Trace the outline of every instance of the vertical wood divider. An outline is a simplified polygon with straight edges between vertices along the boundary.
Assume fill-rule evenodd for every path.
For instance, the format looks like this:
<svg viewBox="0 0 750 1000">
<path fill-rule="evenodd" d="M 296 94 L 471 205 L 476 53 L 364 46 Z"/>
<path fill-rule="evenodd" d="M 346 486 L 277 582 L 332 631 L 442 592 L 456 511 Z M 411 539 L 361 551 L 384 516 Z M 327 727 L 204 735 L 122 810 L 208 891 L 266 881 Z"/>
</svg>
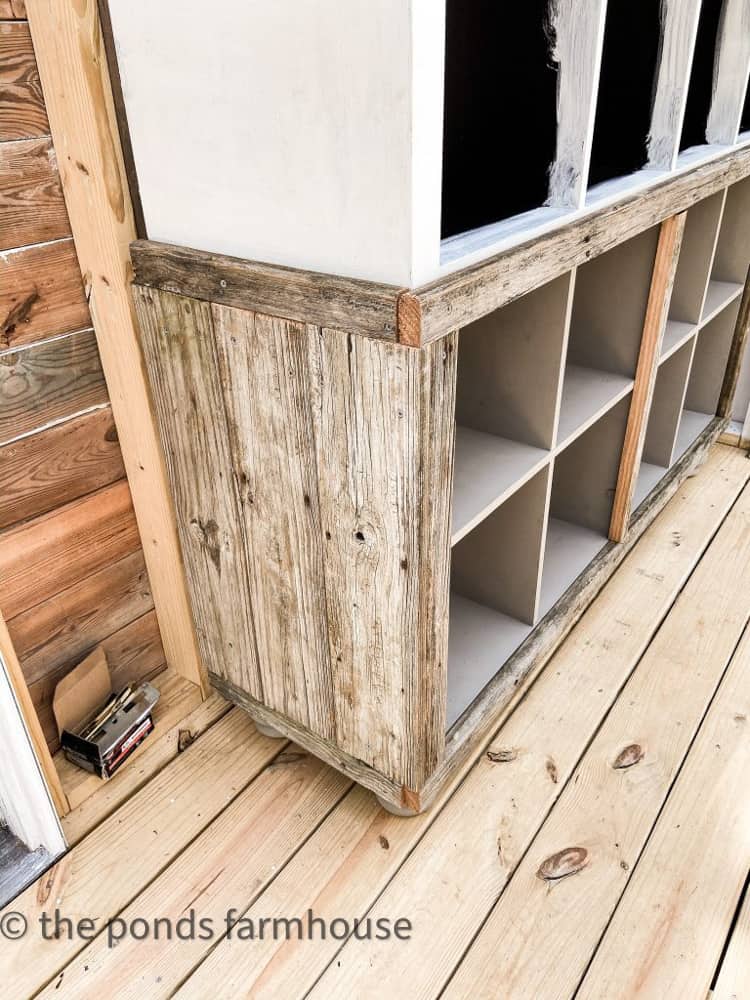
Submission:
<svg viewBox="0 0 750 1000">
<path fill-rule="evenodd" d="M 64 816 L 71 810 L 56 769 L 37 715 L 11 639 L 3 616 L 0 613 L 0 655 L 5 666 L 17 701 L 25 720 L 28 733 L 39 765 L 56 809 L 60 817 Z"/>
<path fill-rule="evenodd" d="M 730 417 L 736 388 L 740 372 L 740 367 L 750 327 L 750 268 L 749 268 L 744 287 L 739 311 L 729 355 L 726 372 L 719 399 L 717 413 L 718 417 Z"/>
<path fill-rule="evenodd" d="M 557 136 L 556 157 L 551 169 L 548 205 L 560 208 L 581 208 L 585 204 L 603 46 L 606 11 L 606 0 L 590 0 L 586 4 L 573 0 L 559 0 L 553 6 L 553 21 L 554 37 L 553 58 L 558 64 Z"/>
<path fill-rule="evenodd" d="M 136 236 L 133 210 L 125 170 L 99 16 L 96 3 L 79 4 L 68 0 L 29 0 L 28 18 L 75 246 L 88 295 L 92 318 L 140 534 L 167 664 L 207 693 L 208 681 L 198 649 L 176 529 L 175 516 L 139 344 L 131 292 L 132 269 L 128 247 Z"/>
<path fill-rule="evenodd" d="M 679 148 L 699 19 L 701 0 L 664 0 L 662 7 L 662 39 L 648 144 L 648 166 L 672 171 L 676 164 Z"/>
<path fill-rule="evenodd" d="M 610 524 L 609 539 L 620 543 L 625 538 L 629 524 L 633 497 L 643 449 L 649 412 L 656 379 L 662 339 L 667 317 L 686 217 L 684 212 L 663 221 L 660 231 L 634 384 L 632 399 L 624 441 Z"/>
<path fill-rule="evenodd" d="M 714 74 L 712 101 L 708 119 L 706 136 L 708 143 L 725 144 L 735 144 L 739 132 L 744 100 L 750 71 L 750 0 L 726 0 L 721 19 Z"/>
</svg>

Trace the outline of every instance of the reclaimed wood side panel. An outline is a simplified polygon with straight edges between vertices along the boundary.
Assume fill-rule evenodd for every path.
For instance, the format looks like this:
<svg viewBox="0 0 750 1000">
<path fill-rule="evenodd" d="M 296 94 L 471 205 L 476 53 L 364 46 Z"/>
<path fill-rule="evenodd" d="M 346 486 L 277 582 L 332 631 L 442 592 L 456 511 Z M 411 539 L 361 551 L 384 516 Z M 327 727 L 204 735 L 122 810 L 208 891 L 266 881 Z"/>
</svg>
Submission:
<svg viewBox="0 0 750 1000">
<path fill-rule="evenodd" d="M 167 292 L 134 286 L 134 298 L 141 329 L 141 341 L 151 381 L 152 396 L 161 433 L 192 602 L 193 616 L 204 662 L 216 675 L 231 676 L 257 699 L 263 699 L 255 636 L 246 611 L 252 604 L 240 507 L 235 490 L 223 398 L 218 380 L 218 366 L 210 304 Z"/>
<path fill-rule="evenodd" d="M 42 139 L 0 143 L 0 251 L 8 249 L 70 236 L 70 227 L 63 197 L 55 152 L 49 139 Z"/>
<path fill-rule="evenodd" d="M 95 338 L 91 329 L 7 353 L 0 353 L 0 446 L 53 421 L 58 421 L 107 402 L 108 398 Z"/>
<path fill-rule="evenodd" d="M 36 246 L 28 247 L 0 255 L 0 350 L 40 341 L 48 337 L 85 328 L 92 324 L 74 245 L 71 239 Z"/>
<path fill-rule="evenodd" d="M 701 4 L 701 0 L 663 0 L 661 7 L 662 36 L 648 143 L 648 162 L 650 166 L 667 170 L 674 169 L 678 153 Z"/>
<path fill-rule="evenodd" d="M 238 486 L 246 538 L 252 608 L 264 702 L 327 739 L 335 739 L 333 684 L 327 637 L 322 535 L 315 443 L 310 402 L 309 352 L 318 329 L 243 310 L 213 305 L 219 368 L 226 406 L 233 473 Z"/>
<path fill-rule="evenodd" d="M 47 135 L 49 128 L 39 76 L 28 23 L 23 21 L 0 23 L 0 141 L 34 138 Z"/>
<path fill-rule="evenodd" d="M 0 448 L 0 529 L 35 517 L 124 478 L 124 467 L 110 407 L 105 407 L 26 436 Z"/>
</svg>

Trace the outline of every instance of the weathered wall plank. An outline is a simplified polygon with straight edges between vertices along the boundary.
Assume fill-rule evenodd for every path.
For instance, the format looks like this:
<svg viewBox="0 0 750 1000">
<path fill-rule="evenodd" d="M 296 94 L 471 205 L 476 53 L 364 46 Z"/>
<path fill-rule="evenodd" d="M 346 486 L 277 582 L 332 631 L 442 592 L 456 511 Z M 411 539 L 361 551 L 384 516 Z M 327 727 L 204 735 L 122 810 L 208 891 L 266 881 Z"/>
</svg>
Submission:
<svg viewBox="0 0 750 1000">
<path fill-rule="evenodd" d="M 48 337 L 89 327 L 91 320 L 73 240 L 65 240 L 23 248 L 0 256 L 0 350 L 40 341 Z"/>
<path fill-rule="evenodd" d="M 70 228 L 62 192 L 55 153 L 49 138 L 0 143 L 0 250 L 3 250 L 70 236 Z"/>
<path fill-rule="evenodd" d="M 88 330 L 15 351 L 0 354 L 0 445 L 4 444 L 48 424 L 107 402 L 107 392 L 94 334 Z"/>
<path fill-rule="evenodd" d="M 4 528 L 47 512 L 124 478 L 124 470 L 111 410 L 105 407 L 22 438 L 0 448 L 0 528 Z"/>
<path fill-rule="evenodd" d="M 49 134 L 49 126 L 28 23 L 23 21 L 0 23 L 0 141 L 39 137 Z"/>
</svg>

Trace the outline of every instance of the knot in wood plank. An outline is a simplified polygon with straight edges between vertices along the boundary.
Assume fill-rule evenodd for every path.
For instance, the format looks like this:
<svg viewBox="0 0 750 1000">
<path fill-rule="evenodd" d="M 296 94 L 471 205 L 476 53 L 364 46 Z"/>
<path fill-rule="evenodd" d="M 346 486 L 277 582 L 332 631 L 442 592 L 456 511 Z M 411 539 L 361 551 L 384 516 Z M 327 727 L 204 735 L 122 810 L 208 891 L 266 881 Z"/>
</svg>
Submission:
<svg viewBox="0 0 750 1000">
<path fill-rule="evenodd" d="M 536 873 L 537 877 L 547 882 L 557 882 L 564 878 L 577 873 L 587 865 L 589 860 L 588 851 L 582 847 L 573 846 L 565 848 L 548 857 L 540 866 Z"/>
<path fill-rule="evenodd" d="M 631 767 L 639 762 L 643 757 L 645 753 L 645 749 L 639 744 L 633 743 L 624 747 L 617 756 L 611 766 L 615 769 L 625 769 Z"/>
</svg>

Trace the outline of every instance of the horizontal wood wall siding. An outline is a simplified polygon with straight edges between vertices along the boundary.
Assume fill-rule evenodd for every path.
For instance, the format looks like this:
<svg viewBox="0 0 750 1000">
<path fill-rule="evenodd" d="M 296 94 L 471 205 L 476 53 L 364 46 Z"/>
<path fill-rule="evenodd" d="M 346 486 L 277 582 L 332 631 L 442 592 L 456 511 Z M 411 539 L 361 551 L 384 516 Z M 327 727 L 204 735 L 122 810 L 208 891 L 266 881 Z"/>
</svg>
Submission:
<svg viewBox="0 0 750 1000">
<path fill-rule="evenodd" d="M 74 245 L 71 238 L 50 243 L 18 249 L 0 256 L 0 350 L 40 341 L 51 336 L 91 327 L 90 315 Z"/>
<path fill-rule="evenodd" d="M 159 674 L 165 667 L 164 654 L 155 613 L 151 610 L 103 640 L 101 644 L 106 654 L 114 690 L 120 689 L 128 684 L 150 679 Z M 59 747 L 59 741 L 52 711 L 52 699 L 55 687 L 67 672 L 67 668 L 62 667 L 29 686 L 29 691 L 50 751 L 54 753 Z"/>
<path fill-rule="evenodd" d="M 701 0 L 661 0 L 662 37 L 650 129 L 648 140 L 648 161 L 650 166 L 666 170 L 674 169 L 677 159 L 701 4 Z"/>
<path fill-rule="evenodd" d="M 26 19 L 26 9 L 25 0 L 0 0 L 0 19 Z"/>
<path fill-rule="evenodd" d="M 130 252 L 137 284 L 156 287 L 198 299 L 306 323 L 348 330 L 392 340 L 396 339 L 398 296 L 403 289 L 394 286 L 243 260 L 227 256 L 146 240 L 138 240 L 131 244 Z"/>
<path fill-rule="evenodd" d="M 140 544 L 127 483 L 122 481 L 0 534 L 0 607 L 5 618 L 9 620 L 79 582 L 87 576 L 137 550 Z"/>
<path fill-rule="evenodd" d="M 136 285 L 134 291 L 142 332 L 142 341 L 171 477 L 197 628 L 212 676 L 261 702 L 295 725 L 307 726 L 323 755 L 343 753 L 372 767 L 399 786 L 399 802 L 418 809 L 419 791 L 438 762 L 444 739 L 455 345 L 453 338 L 420 352 L 378 339 L 260 315 Z"/>
<path fill-rule="evenodd" d="M 88 302 L 66 211 L 47 116 L 25 7 L 21 0 L 0 0 L 0 568 L 0 607 L 18 658 L 20 683 L 33 686 L 26 703 L 41 718 L 44 737 L 53 750 L 59 745 L 50 707 L 55 684 L 100 641 L 106 645 L 116 685 L 158 672 L 165 663 L 122 457 L 91 321 Z M 64 797 L 58 796 L 58 806 L 64 811 Z"/>
<path fill-rule="evenodd" d="M 110 408 L 105 407 L 26 436 L 0 449 L 0 529 L 30 519 L 117 481 L 125 476 L 115 428 Z"/>
<path fill-rule="evenodd" d="M 46 341 L 40 344 L 5 353 L 0 353 L 0 446 L 44 425 L 108 402 L 107 391 L 93 331 L 88 330 Z"/>
<path fill-rule="evenodd" d="M 678 176 L 669 178 L 650 189 L 648 197 L 632 193 L 597 214 L 579 219 L 559 229 L 403 295 L 410 305 L 404 312 L 409 324 L 399 324 L 399 338 L 414 344 L 427 343 L 460 328 L 614 247 L 672 215 L 678 214 L 699 201 L 750 175 L 750 148 L 725 153 L 710 163 Z"/>
<path fill-rule="evenodd" d="M 49 135 L 49 127 L 28 23 L 24 21 L 0 22 L 0 141 L 31 138 Z"/>
<path fill-rule="evenodd" d="M 0 251 L 70 236 L 70 227 L 63 197 L 55 153 L 51 141 L 45 138 L 0 143 Z"/>
</svg>

